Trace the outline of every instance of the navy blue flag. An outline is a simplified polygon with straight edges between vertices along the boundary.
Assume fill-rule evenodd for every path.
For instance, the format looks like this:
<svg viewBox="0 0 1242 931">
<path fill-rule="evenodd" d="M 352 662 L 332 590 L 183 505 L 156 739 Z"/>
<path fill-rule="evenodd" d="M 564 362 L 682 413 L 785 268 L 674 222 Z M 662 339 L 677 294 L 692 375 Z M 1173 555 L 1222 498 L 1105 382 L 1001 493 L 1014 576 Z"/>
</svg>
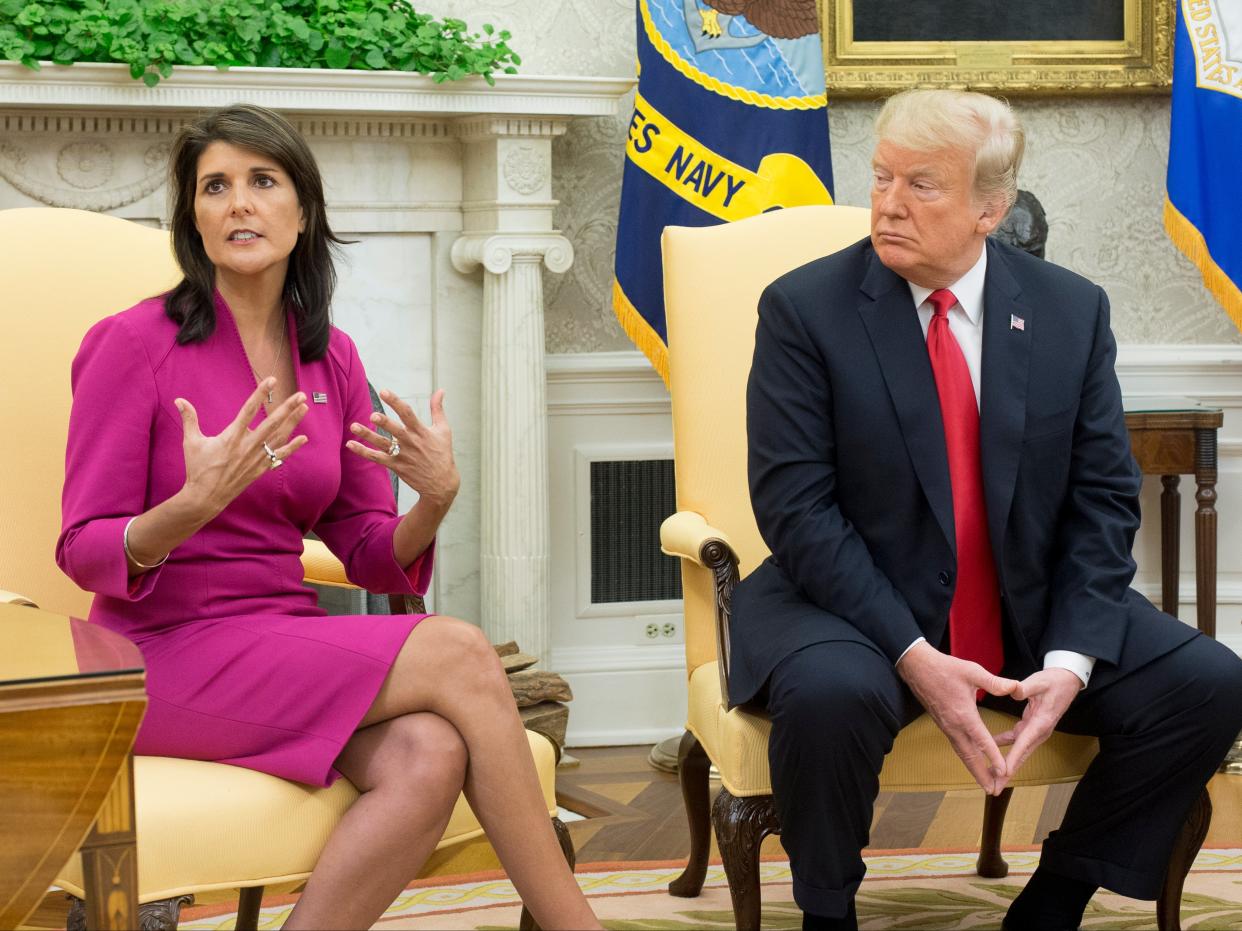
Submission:
<svg viewBox="0 0 1242 931">
<path fill-rule="evenodd" d="M 815 0 L 637 0 L 638 90 L 628 132 L 617 238 L 613 309 L 623 328 L 668 383 L 667 349 L 659 236 L 666 225 L 700 226 L 739 219 L 782 207 L 832 203 L 832 181 L 823 62 Z"/>
</svg>

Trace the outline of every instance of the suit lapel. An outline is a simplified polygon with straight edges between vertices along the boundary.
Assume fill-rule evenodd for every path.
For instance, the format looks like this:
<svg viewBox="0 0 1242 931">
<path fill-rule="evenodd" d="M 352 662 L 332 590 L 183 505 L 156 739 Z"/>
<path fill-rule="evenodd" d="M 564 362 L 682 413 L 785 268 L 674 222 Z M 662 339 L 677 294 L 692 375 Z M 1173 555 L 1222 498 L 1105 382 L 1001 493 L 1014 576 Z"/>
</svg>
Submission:
<svg viewBox="0 0 1242 931">
<path fill-rule="evenodd" d="M 989 241 L 988 267 L 985 280 L 983 334 L 981 369 L 981 411 L 980 434 L 984 488 L 991 542 L 996 565 L 1003 576 L 1002 546 L 1020 458 L 1025 420 L 1032 327 L 1038 324 L 1032 305 L 1027 303 L 1003 253 Z M 1021 330 L 1014 325 L 1015 318 L 1021 321 Z"/>
<path fill-rule="evenodd" d="M 955 549 L 952 497 L 942 419 L 925 341 L 907 283 L 881 263 L 872 251 L 867 252 L 869 267 L 861 287 L 863 295 L 859 310 L 876 354 L 899 421 L 910 458 L 925 495 L 950 547 Z"/>
</svg>

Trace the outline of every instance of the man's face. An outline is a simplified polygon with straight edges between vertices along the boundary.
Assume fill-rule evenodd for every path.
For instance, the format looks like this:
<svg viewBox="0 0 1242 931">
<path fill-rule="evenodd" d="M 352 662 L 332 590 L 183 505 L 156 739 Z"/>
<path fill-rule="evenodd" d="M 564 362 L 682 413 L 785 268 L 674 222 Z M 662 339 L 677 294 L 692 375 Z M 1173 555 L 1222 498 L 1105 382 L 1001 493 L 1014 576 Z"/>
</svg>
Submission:
<svg viewBox="0 0 1242 931">
<path fill-rule="evenodd" d="M 948 286 L 970 269 L 978 259 L 985 238 L 1002 218 L 999 206 L 976 202 L 973 188 L 974 154 L 962 148 L 948 148 L 925 152 L 902 148 L 884 140 L 877 145 L 873 160 L 871 240 L 882 263 L 906 279 L 924 287 L 937 288 Z"/>
</svg>

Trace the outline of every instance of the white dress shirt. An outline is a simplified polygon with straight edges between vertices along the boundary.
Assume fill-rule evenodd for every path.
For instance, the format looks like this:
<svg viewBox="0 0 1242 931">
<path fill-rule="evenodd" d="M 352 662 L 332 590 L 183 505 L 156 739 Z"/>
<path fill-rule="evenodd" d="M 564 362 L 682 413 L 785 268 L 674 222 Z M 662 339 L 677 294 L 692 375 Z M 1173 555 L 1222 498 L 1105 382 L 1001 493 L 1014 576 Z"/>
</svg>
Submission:
<svg viewBox="0 0 1242 931">
<path fill-rule="evenodd" d="M 961 349 L 971 377 L 977 404 L 980 400 L 981 364 L 983 337 L 982 321 L 985 309 L 983 299 L 987 259 L 987 251 L 984 247 L 977 262 L 957 281 L 948 287 L 957 300 L 947 313 L 949 328 Z M 1088 684 L 1096 659 L 1074 651 L 1052 650 L 1045 655 L 1043 668 L 1065 668 L 1074 673 L 1082 682 L 1084 688 Z M 934 311 L 932 304 L 926 300 L 934 290 L 912 283 L 908 282 L 925 340 Z M 915 644 L 926 639 L 920 636 L 902 654 L 902 658 Z"/>
</svg>

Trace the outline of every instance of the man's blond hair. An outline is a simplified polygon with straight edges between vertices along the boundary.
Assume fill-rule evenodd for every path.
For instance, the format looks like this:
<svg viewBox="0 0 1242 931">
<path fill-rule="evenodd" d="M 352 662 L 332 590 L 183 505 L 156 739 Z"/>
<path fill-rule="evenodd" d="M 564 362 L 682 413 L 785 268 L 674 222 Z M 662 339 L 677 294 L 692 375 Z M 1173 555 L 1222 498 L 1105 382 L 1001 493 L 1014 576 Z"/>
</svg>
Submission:
<svg viewBox="0 0 1242 931">
<path fill-rule="evenodd" d="M 1017 198 L 1017 176 L 1024 149 L 1024 132 L 1015 114 L 1005 102 L 981 93 L 938 89 L 911 89 L 900 93 L 887 100 L 875 123 L 876 139 L 916 151 L 932 151 L 945 148 L 960 148 L 974 153 L 974 190 L 976 201 L 1000 205 L 1004 214 Z"/>
</svg>

